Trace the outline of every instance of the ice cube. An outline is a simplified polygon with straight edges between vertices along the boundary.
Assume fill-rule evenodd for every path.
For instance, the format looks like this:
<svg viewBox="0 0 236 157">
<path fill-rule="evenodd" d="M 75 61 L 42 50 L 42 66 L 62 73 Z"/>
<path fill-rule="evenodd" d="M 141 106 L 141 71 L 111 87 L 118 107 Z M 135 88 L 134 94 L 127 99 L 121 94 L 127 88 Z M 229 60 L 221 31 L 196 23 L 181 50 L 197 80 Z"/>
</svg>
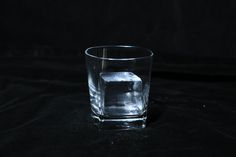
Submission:
<svg viewBox="0 0 236 157">
<path fill-rule="evenodd" d="M 103 109 L 103 112 L 104 116 L 130 116 L 139 115 L 142 113 L 143 109 L 142 86 L 142 80 L 138 76 L 131 72 L 102 72 L 104 73 L 100 73 L 100 79 L 101 101 L 101 105 Z"/>
</svg>

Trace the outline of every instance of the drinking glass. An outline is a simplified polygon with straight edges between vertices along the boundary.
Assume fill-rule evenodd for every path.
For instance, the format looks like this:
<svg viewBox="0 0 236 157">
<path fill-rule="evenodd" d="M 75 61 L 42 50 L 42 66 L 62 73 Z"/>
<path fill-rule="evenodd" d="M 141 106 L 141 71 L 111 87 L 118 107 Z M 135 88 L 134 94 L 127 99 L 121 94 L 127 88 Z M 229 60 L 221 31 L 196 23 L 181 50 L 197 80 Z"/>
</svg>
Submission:
<svg viewBox="0 0 236 157">
<path fill-rule="evenodd" d="M 95 124 L 102 128 L 132 129 L 139 128 L 144 128 L 146 125 L 148 101 L 150 85 L 153 52 L 150 50 L 145 48 L 134 46 L 114 45 L 109 46 L 97 46 L 88 48 L 85 52 L 88 77 L 88 83 L 91 108 L 91 114 Z"/>
</svg>

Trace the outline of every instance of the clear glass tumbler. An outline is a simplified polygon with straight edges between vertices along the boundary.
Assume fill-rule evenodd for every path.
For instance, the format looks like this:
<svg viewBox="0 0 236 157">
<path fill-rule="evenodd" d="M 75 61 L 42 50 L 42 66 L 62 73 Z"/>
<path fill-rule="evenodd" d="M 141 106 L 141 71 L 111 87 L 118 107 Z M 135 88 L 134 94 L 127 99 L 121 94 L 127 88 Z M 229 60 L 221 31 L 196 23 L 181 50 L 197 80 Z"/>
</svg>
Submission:
<svg viewBox="0 0 236 157">
<path fill-rule="evenodd" d="M 150 85 L 152 61 L 153 54 L 151 50 L 144 48 L 133 46 L 114 45 L 116 46 L 99 46 L 88 48 L 85 52 L 88 75 L 88 83 L 92 116 L 96 124 L 103 128 L 113 128 L 124 129 L 143 128 L 146 126 L 147 112 L 148 101 Z"/>
</svg>

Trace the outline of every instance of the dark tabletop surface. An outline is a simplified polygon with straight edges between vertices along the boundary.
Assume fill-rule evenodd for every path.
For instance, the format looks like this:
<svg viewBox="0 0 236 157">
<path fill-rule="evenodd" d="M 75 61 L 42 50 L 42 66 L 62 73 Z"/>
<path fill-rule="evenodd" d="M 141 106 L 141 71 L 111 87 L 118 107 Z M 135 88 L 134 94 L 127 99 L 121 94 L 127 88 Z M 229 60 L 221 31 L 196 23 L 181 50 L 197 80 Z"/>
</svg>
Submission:
<svg viewBox="0 0 236 157">
<path fill-rule="evenodd" d="M 149 109 L 148 114 L 148 125 L 146 129 L 125 131 L 113 130 L 98 130 L 92 123 L 89 115 L 90 109 L 84 61 L 74 57 L 38 58 L 0 58 L 0 157 L 9 156 L 71 156 L 206 156 L 221 157 L 236 156 L 236 99 L 235 101 L 236 91 L 235 66 L 218 63 L 217 64 L 180 64 L 162 64 L 154 65 L 152 77 Z"/>
</svg>

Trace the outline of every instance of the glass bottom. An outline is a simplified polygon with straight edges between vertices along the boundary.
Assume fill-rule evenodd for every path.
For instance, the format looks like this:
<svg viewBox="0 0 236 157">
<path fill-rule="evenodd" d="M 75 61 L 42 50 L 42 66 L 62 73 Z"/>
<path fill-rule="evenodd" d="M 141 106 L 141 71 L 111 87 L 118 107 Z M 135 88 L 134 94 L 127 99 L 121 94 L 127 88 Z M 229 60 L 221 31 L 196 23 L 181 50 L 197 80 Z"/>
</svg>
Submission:
<svg viewBox="0 0 236 157">
<path fill-rule="evenodd" d="M 147 117 L 146 113 L 140 116 L 130 117 L 112 118 L 100 116 L 96 115 L 92 113 L 91 116 L 95 125 L 98 126 L 99 129 L 117 129 L 126 130 L 137 129 L 141 129 L 146 127 L 146 121 Z"/>
</svg>

